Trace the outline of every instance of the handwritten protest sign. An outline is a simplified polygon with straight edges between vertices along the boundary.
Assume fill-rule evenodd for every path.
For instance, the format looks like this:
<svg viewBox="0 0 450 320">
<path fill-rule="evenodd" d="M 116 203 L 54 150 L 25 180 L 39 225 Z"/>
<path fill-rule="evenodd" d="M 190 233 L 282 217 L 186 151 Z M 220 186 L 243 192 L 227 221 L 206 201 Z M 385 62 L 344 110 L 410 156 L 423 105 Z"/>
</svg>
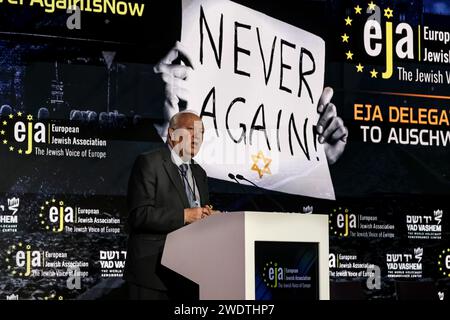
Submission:
<svg viewBox="0 0 450 320">
<path fill-rule="evenodd" d="M 322 39 L 310 33 L 233 2 L 224 0 L 184 0 L 181 42 L 192 60 L 194 72 L 189 79 L 189 92 L 188 107 L 201 115 L 206 129 L 203 146 L 196 159 L 205 169 L 210 177 L 230 181 L 229 174 L 240 175 L 251 182 L 241 180 L 245 184 L 253 183 L 262 188 L 295 194 L 334 200 L 334 192 L 323 145 L 318 143 L 315 128 L 318 119 L 317 106 L 323 87 L 325 52 L 325 44 Z"/>
</svg>

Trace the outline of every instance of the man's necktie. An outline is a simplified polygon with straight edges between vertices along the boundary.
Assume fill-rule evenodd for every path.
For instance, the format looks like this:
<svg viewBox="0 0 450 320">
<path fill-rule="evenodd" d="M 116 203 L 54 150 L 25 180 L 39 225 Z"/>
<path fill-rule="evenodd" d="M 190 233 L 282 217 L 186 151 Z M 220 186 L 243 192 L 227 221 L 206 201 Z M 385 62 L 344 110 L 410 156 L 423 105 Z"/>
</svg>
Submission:
<svg viewBox="0 0 450 320">
<path fill-rule="evenodd" d="M 194 198 L 194 191 L 193 191 L 195 187 L 193 184 L 192 188 L 189 183 L 187 172 L 188 172 L 188 164 L 181 164 L 179 167 L 183 182 L 183 183 L 188 200 L 191 208 L 193 207 L 197 207 L 198 206 Z"/>
</svg>

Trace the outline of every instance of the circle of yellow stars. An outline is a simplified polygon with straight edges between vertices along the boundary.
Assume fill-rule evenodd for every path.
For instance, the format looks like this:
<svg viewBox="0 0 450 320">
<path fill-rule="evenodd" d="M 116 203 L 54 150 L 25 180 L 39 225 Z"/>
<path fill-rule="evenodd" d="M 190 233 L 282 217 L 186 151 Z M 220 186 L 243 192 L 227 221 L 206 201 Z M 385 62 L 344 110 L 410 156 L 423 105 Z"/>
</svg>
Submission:
<svg viewBox="0 0 450 320">
<path fill-rule="evenodd" d="M 350 45 L 350 36 L 345 31 L 344 34 L 340 35 L 341 41 L 344 45 Z M 388 19 L 393 18 L 393 10 L 389 8 L 384 9 L 384 16 Z M 349 14 L 344 20 L 345 24 L 345 28 L 351 27 L 353 20 Z M 349 49 L 345 54 L 346 60 L 354 61 L 354 53 Z M 359 62 L 355 67 L 357 73 L 363 73 L 365 66 Z M 354 9 L 354 15 L 362 15 L 362 10 L 363 8 L 358 5 L 352 9 Z M 370 76 L 372 78 L 378 78 L 378 71 L 374 68 L 371 70 L 369 70 Z M 367 10 L 375 10 L 377 5 L 372 1 L 368 5 Z"/>
<path fill-rule="evenodd" d="M 446 258 L 449 254 L 450 256 L 450 248 L 448 248 L 443 250 L 442 250 L 441 254 L 439 254 L 438 260 L 437 265 L 438 263 L 439 272 L 441 272 L 443 276 L 449 277 L 450 279 L 450 270 L 446 268 L 445 264 Z"/>
<path fill-rule="evenodd" d="M 273 265 L 275 268 L 279 265 L 277 263 L 273 263 L 271 260 L 270 262 L 265 264 L 263 275 L 266 275 L 267 273 L 267 269 L 271 267 Z M 265 276 L 263 276 L 263 280 L 266 285 L 267 286 L 271 288 L 275 288 L 275 285 L 273 284 L 268 283 Z"/>
<path fill-rule="evenodd" d="M 252 164 L 251 169 L 252 171 L 256 171 L 258 174 L 260 179 L 262 178 L 264 174 L 271 174 L 271 171 L 269 167 L 272 161 L 272 159 L 265 157 L 262 151 L 260 151 L 255 155 L 251 155 L 253 163 Z M 259 165 L 259 163 L 260 159 L 264 163 L 262 169 Z"/>
<path fill-rule="evenodd" d="M 7 127 L 9 123 L 8 121 L 13 120 L 16 118 L 23 118 L 21 117 L 25 115 L 23 113 L 19 111 L 20 112 L 10 114 L 8 115 L 7 120 L 3 120 L 0 127 L 0 136 L 1 144 L 4 145 L 8 145 L 8 148 L 9 152 L 13 152 L 17 151 L 18 154 L 22 155 L 24 152 L 24 150 L 20 148 L 16 150 L 14 146 L 9 144 L 10 141 L 8 140 L 7 133 L 4 128 Z M 27 115 L 26 118 L 29 121 L 33 121 L 33 116 L 31 115 Z"/>
<path fill-rule="evenodd" d="M 21 241 L 17 245 L 13 245 L 9 246 L 6 252 L 7 254 L 5 260 L 7 270 L 10 274 L 12 276 L 18 276 L 22 277 L 24 275 L 23 273 L 16 270 L 14 268 L 11 264 L 15 259 L 14 260 L 14 255 L 16 254 L 18 250 L 22 250 L 24 249 L 29 250 L 31 249 L 31 245 L 27 244 L 28 245 L 24 245 Z"/>
<path fill-rule="evenodd" d="M 333 235 L 341 237 L 343 236 L 343 234 L 342 232 L 338 232 L 333 226 L 333 216 L 339 214 L 341 211 L 342 213 L 342 207 L 337 208 L 339 209 L 333 209 L 333 213 L 329 214 L 329 219 L 330 231 L 333 232 Z M 346 208 L 344 209 L 344 213 L 348 213 L 350 209 Z"/>
<path fill-rule="evenodd" d="M 40 222 L 41 226 L 45 228 L 45 230 L 50 230 L 50 226 L 47 224 L 46 217 L 46 212 L 48 212 L 48 207 L 53 206 L 58 202 L 61 207 L 62 205 L 63 207 L 64 203 L 63 201 L 59 201 L 59 202 L 54 198 L 53 198 L 49 201 L 45 201 L 45 205 L 44 203 L 40 208 L 40 212 L 39 214 Z M 56 227 L 53 227 L 52 231 L 56 231 Z"/>
</svg>

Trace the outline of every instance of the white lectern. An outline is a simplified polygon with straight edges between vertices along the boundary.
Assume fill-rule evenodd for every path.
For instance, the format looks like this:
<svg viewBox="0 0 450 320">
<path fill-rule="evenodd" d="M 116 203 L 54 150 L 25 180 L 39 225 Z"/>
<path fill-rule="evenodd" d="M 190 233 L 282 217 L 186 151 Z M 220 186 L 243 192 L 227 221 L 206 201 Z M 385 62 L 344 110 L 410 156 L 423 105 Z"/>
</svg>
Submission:
<svg viewBox="0 0 450 320">
<path fill-rule="evenodd" d="M 329 252 L 328 215 L 288 213 L 245 212 L 235 212 L 231 213 L 219 213 L 194 223 L 168 234 L 162 259 L 162 264 L 199 285 L 199 299 L 210 299 L 255 300 L 255 241 L 265 241 L 289 243 L 318 243 L 318 297 L 322 300 L 329 300 Z"/>
</svg>

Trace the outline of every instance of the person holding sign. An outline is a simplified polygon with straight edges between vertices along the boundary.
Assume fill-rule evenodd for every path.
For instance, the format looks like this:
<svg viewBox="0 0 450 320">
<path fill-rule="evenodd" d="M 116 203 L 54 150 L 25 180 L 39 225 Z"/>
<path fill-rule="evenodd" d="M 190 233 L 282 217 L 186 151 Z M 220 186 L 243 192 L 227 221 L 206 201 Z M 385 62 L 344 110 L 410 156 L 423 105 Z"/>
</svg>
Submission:
<svg viewBox="0 0 450 320">
<path fill-rule="evenodd" d="M 171 115 L 186 108 L 197 111 L 205 126 L 204 144 L 197 160 L 211 178 L 229 182 L 232 176 L 241 178 L 239 184 L 252 185 L 263 189 L 290 194 L 331 200 L 335 200 L 335 193 L 329 167 L 340 158 L 347 144 L 348 131 L 332 102 L 333 89 L 324 86 L 326 59 L 326 43 L 322 37 L 298 25 L 304 22 L 296 11 L 297 23 L 287 22 L 264 4 L 256 3 L 241 5 L 235 1 L 221 0 L 182 0 L 181 41 L 160 61 L 154 67 L 155 74 L 160 77 L 165 85 L 164 117 L 162 125 L 154 124 L 159 134 L 164 140 L 168 121 Z"/>
<path fill-rule="evenodd" d="M 203 125 L 199 116 L 188 111 L 175 113 L 169 121 L 167 131 L 167 145 L 161 149 L 156 150 L 140 155 L 135 162 L 130 176 L 127 196 L 129 237 L 127 258 L 124 277 L 128 284 L 130 299 L 165 299 L 172 298 L 170 289 L 177 280 L 175 275 L 161 265 L 160 262 L 167 233 L 199 220 L 207 217 L 213 213 L 212 208 L 209 204 L 209 198 L 207 178 L 205 171 L 191 159 L 199 152 L 203 136 Z"/>
<path fill-rule="evenodd" d="M 179 105 L 185 102 L 189 95 L 187 81 L 190 75 L 194 71 L 191 60 L 180 42 L 176 42 L 176 44 L 170 51 L 154 68 L 155 73 L 160 75 L 165 84 L 165 89 L 166 95 L 164 103 L 164 115 L 167 120 L 174 114 L 180 110 Z M 319 115 L 319 119 L 316 125 L 319 143 L 323 144 L 327 160 L 329 164 L 334 164 L 340 157 L 344 151 L 347 143 L 348 134 L 348 130 L 345 126 L 343 120 L 337 114 L 337 107 L 331 102 L 333 95 L 333 89 L 330 87 L 324 87 L 317 106 L 317 112 Z M 169 121 L 167 121 L 161 125 L 155 125 L 158 132 L 164 140 Z M 173 63 L 181 61 L 183 63 Z"/>
</svg>

